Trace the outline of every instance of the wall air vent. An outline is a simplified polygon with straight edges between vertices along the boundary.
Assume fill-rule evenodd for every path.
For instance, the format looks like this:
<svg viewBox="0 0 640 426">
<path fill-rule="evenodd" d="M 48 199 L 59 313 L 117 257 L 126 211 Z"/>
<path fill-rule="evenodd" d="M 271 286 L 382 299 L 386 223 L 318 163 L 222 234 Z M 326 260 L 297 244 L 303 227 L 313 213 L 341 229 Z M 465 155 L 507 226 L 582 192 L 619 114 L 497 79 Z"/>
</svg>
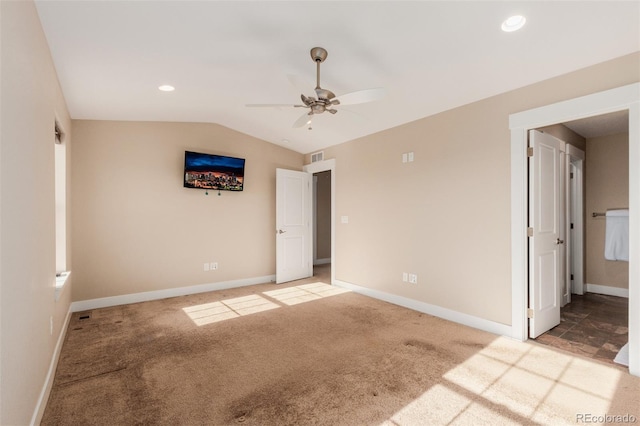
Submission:
<svg viewBox="0 0 640 426">
<path fill-rule="evenodd" d="M 311 154 L 311 162 L 313 163 L 324 160 L 324 152 L 322 151 L 314 153 Z"/>
</svg>

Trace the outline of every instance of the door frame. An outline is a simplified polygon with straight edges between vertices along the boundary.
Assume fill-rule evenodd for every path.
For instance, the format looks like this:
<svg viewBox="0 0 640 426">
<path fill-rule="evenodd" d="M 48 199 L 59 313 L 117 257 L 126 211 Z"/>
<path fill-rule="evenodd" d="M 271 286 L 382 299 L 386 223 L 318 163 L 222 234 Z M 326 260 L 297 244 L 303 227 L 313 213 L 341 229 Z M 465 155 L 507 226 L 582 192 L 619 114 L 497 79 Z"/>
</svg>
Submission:
<svg viewBox="0 0 640 426">
<path fill-rule="evenodd" d="M 629 235 L 629 373 L 640 377 L 640 214 L 640 171 L 637 166 L 640 162 L 640 82 L 568 100 L 509 115 L 509 126 L 511 134 L 511 255 L 512 277 L 512 308 L 511 337 L 523 341 L 527 340 L 527 303 L 528 283 L 527 218 L 528 214 L 527 197 L 528 177 L 527 168 L 527 130 L 618 111 L 629 110 L 629 164 L 631 165 L 629 173 Z"/>
<path fill-rule="evenodd" d="M 308 164 L 303 166 L 303 171 L 312 174 L 325 171 L 331 171 L 331 285 L 335 284 L 335 273 L 336 269 L 335 258 L 335 203 L 336 161 L 335 159 L 329 159 Z M 313 243 L 315 246 L 315 241 Z"/>
<path fill-rule="evenodd" d="M 570 174 L 573 166 L 575 173 L 573 179 L 568 179 L 566 192 L 567 200 L 567 225 L 573 223 L 574 227 L 567 229 L 567 267 L 568 299 L 565 303 L 570 303 L 571 299 L 571 292 L 580 295 L 584 294 L 584 199 L 584 170 L 585 152 L 568 143 L 566 156 L 567 162 L 567 170 Z M 573 271 L 573 280 L 570 279 Z"/>
</svg>

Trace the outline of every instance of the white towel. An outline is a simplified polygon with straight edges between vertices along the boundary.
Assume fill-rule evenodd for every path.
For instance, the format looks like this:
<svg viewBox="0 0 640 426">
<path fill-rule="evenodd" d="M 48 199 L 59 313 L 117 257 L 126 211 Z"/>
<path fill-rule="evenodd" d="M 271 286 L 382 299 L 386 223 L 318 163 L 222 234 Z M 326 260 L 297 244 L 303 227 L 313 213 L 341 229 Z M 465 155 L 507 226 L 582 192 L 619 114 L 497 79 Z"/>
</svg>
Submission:
<svg viewBox="0 0 640 426">
<path fill-rule="evenodd" d="M 608 210 L 606 214 L 605 256 L 605 259 L 612 260 L 629 261 L 629 225 L 628 218 L 629 214 L 628 209 L 620 209 L 618 210 Z"/>
</svg>

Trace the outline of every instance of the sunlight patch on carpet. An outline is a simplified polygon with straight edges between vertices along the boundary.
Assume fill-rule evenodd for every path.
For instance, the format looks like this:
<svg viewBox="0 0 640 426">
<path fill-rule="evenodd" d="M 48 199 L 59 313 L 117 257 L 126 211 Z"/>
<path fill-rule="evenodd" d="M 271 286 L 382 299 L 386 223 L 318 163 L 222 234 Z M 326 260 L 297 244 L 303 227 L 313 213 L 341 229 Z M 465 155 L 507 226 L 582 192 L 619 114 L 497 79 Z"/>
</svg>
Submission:
<svg viewBox="0 0 640 426">
<path fill-rule="evenodd" d="M 464 413 L 470 410 L 479 411 L 484 407 L 473 408 L 473 403 L 471 399 L 443 385 L 437 384 L 430 389 L 421 396 L 404 407 L 391 418 L 380 426 L 389 426 L 423 424 L 426 425 L 447 424 L 451 424 Z M 487 418 L 493 421 L 493 424 L 499 424 L 504 425 L 509 423 L 506 418 L 500 416 L 490 415 L 475 412 L 470 414 L 476 419 Z"/>
<path fill-rule="evenodd" d="M 264 294 L 279 301 L 289 306 L 320 299 L 331 296 L 346 293 L 351 291 L 345 289 L 323 283 L 319 282 L 315 283 L 300 285 L 264 292 Z"/>
<path fill-rule="evenodd" d="M 615 396 L 622 373 L 616 369 L 600 363 L 580 358 L 554 350 L 501 337 L 443 375 L 443 382 L 434 386 L 390 417 L 383 425 L 389 424 L 400 425 L 411 424 L 419 419 L 426 420 L 432 418 L 438 423 L 458 422 L 471 424 L 488 422 L 494 424 L 497 419 L 500 424 L 514 424 L 532 422 L 543 424 L 575 423 L 577 416 L 584 412 L 587 406 L 590 413 L 607 413 Z"/>
<path fill-rule="evenodd" d="M 259 295 L 250 295 L 241 297 L 197 305 L 183 308 L 183 310 L 191 319 L 196 325 L 200 326 L 242 316 L 248 315 L 273 309 L 281 307 Z"/>
</svg>

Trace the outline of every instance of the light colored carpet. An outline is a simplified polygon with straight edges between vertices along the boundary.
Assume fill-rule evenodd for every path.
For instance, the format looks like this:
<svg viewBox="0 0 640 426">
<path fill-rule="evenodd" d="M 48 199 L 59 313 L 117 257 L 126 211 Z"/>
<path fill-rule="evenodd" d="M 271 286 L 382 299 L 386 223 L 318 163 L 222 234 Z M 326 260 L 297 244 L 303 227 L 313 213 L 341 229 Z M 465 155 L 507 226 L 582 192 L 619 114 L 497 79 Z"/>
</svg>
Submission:
<svg viewBox="0 0 640 426">
<path fill-rule="evenodd" d="M 588 416 L 633 415 L 640 420 L 640 378 L 632 377 L 622 367 L 607 365 L 534 343 L 523 343 L 486 333 L 320 283 L 306 282 L 281 285 L 268 284 L 76 313 L 71 320 L 42 425 L 118 425 L 141 424 L 203 425 L 434 425 L 573 424 L 586 422 Z"/>
</svg>

